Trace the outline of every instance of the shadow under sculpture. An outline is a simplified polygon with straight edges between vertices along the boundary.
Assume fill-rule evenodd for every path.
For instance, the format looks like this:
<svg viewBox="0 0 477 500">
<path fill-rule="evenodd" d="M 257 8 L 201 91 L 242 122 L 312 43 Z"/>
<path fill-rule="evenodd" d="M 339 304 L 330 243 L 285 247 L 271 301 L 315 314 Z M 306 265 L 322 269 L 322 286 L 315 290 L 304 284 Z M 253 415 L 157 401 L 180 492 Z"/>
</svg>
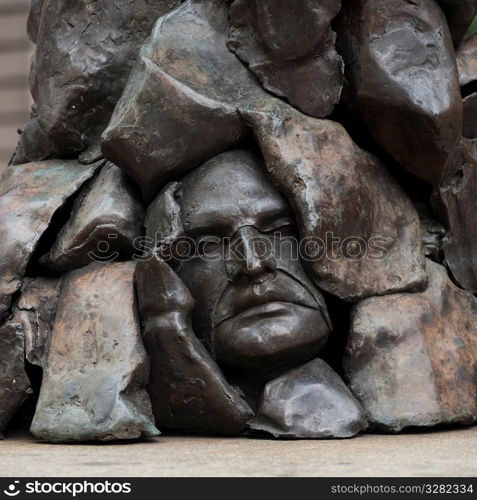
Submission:
<svg viewBox="0 0 477 500">
<path fill-rule="evenodd" d="M 267 432 L 275 436 L 297 438 L 351 437 L 367 427 L 362 409 L 341 380 L 323 361 L 316 359 L 328 339 L 331 325 L 322 295 L 306 274 L 298 257 L 298 240 L 292 214 L 288 204 L 269 181 L 259 160 L 251 152 L 233 151 L 215 157 L 177 183 L 169 184 L 150 206 L 146 221 L 147 235 L 155 241 L 155 255 L 139 263 L 136 269 L 136 283 L 145 343 L 151 362 L 150 394 L 157 425 L 161 430 L 175 430 L 237 435 L 249 429 Z"/>
</svg>

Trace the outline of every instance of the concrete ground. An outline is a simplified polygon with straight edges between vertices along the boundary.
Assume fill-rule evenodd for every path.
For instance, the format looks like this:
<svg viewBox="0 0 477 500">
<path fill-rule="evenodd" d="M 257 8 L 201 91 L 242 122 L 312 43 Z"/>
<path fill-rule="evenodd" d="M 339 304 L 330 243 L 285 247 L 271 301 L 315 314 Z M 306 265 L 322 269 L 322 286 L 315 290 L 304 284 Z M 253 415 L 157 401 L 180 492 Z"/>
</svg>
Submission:
<svg viewBox="0 0 477 500">
<path fill-rule="evenodd" d="M 477 427 L 472 428 L 397 435 L 364 435 L 350 440 L 316 441 L 280 441 L 240 438 L 234 439 L 187 437 L 161 437 L 147 442 L 137 443 L 70 445 L 55 445 L 39 443 L 25 435 L 16 434 L 0 442 L 0 477 L 24 476 L 65 476 L 70 477 L 93 476 L 223 476 L 459 476 L 477 476 Z"/>
</svg>

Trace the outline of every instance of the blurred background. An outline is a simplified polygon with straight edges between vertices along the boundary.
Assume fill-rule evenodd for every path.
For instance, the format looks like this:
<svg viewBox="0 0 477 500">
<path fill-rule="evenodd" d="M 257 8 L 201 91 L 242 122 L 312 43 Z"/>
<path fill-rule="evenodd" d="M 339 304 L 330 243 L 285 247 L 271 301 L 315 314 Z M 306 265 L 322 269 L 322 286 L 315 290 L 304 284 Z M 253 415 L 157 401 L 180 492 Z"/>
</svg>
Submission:
<svg viewBox="0 0 477 500">
<path fill-rule="evenodd" d="M 28 79 L 30 60 L 34 47 L 29 41 L 26 32 L 26 24 L 29 10 L 30 0 L 0 0 L 0 171 L 6 166 L 12 155 L 18 139 L 17 129 L 28 119 L 31 103 Z"/>
<path fill-rule="evenodd" d="M 27 120 L 30 111 L 31 101 L 28 78 L 30 65 L 30 60 L 34 50 L 34 46 L 29 40 L 26 33 L 26 26 L 30 3 L 30 0 L 0 0 L 0 172 L 6 167 L 12 155 L 18 140 L 17 129 Z M 468 33 L 477 32 L 477 17 Z"/>
</svg>

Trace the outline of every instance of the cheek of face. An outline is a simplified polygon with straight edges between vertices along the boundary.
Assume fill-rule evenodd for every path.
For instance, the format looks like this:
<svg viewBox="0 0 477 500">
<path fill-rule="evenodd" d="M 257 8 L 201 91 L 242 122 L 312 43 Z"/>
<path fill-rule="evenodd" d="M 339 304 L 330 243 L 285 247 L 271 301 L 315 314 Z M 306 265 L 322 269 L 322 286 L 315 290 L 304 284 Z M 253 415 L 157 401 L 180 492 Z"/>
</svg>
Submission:
<svg viewBox="0 0 477 500">
<path fill-rule="evenodd" d="M 208 261 L 200 257 L 196 257 L 190 260 L 180 263 L 176 269 L 176 272 L 188 288 L 196 303 L 193 316 L 194 332 L 205 345 L 213 352 L 214 348 L 211 342 L 212 326 L 212 320 L 215 308 L 224 290 L 229 282 L 224 262 L 221 258 L 213 261 Z"/>
<path fill-rule="evenodd" d="M 243 369 L 248 371 L 267 372 L 273 373 L 285 370 L 306 362 L 317 356 L 326 342 L 329 332 L 329 328 L 320 310 L 285 302 L 274 302 L 252 308 L 219 324 L 213 331 L 213 342 L 217 361 L 229 366 Z"/>
</svg>

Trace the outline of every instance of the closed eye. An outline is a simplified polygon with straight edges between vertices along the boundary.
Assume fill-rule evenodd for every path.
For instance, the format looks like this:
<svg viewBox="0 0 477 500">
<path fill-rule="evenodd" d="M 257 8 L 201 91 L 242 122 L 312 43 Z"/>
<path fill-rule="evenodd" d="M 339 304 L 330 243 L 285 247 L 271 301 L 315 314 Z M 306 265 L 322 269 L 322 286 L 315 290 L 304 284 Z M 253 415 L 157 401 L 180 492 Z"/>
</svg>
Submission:
<svg viewBox="0 0 477 500">
<path fill-rule="evenodd" d="M 212 235 L 203 236 L 197 237 L 194 240 L 196 248 L 196 254 L 199 255 L 209 254 L 213 253 L 218 250 L 223 242 L 223 238 L 216 236 Z"/>
<path fill-rule="evenodd" d="M 276 224 L 271 227 L 266 229 L 265 231 L 260 231 L 264 234 L 275 236 L 291 236 L 296 234 L 297 230 L 296 226 L 291 220 L 284 222 L 282 220 L 280 224 Z"/>
</svg>

